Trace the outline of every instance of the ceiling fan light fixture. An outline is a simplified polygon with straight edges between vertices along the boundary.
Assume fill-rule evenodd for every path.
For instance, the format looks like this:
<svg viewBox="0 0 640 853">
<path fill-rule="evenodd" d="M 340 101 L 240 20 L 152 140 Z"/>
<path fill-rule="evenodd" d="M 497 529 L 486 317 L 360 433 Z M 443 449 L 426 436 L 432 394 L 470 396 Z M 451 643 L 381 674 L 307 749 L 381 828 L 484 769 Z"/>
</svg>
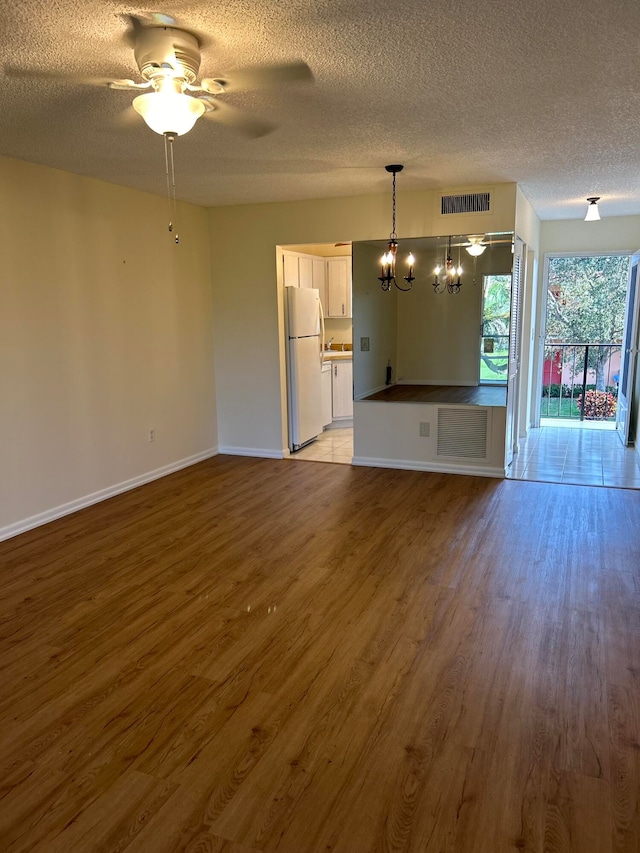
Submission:
<svg viewBox="0 0 640 853">
<path fill-rule="evenodd" d="M 487 247 L 486 245 L 482 243 L 483 237 L 469 237 L 470 245 L 465 247 L 467 252 L 473 257 L 477 257 L 483 254 L 483 253 Z"/>
<path fill-rule="evenodd" d="M 179 90 L 179 83 L 176 91 L 175 81 L 166 80 L 167 85 L 161 85 L 156 91 L 137 96 L 133 101 L 133 107 L 142 117 L 148 126 L 155 132 L 161 135 L 168 134 L 183 135 L 191 130 L 197 120 L 206 111 L 206 104 L 201 100 L 185 94 Z"/>
<path fill-rule="evenodd" d="M 601 219 L 598 207 L 598 202 L 600 199 L 600 197 L 589 197 L 586 199 L 588 203 L 587 213 L 586 211 L 585 221 L 598 221 Z"/>
</svg>

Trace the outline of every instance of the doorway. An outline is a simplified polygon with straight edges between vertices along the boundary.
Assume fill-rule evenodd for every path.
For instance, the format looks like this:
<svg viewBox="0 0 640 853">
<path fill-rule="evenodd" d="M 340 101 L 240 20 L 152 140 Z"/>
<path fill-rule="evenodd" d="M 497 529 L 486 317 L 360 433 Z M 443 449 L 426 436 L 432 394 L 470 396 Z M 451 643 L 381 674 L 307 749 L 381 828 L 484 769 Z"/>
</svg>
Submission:
<svg viewBox="0 0 640 853">
<path fill-rule="evenodd" d="M 296 244 L 277 247 L 278 277 L 282 284 L 286 309 L 284 319 L 284 346 L 286 357 L 286 370 L 289 459 L 344 463 L 349 464 L 353 456 L 353 345 L 351 295 L 351 244 L 347 242 L 324 244 Z M 312 340 L 313 355 L 307 360 L 308 370 L 303 381 L 294 386 L 298 356 L 297 330 L 292 327 L 295 304 L 303 301 L 295 291 L 307 291 L 318 302 L 319 314 L 315 313 L 314 329 L 308 333 Z M 313 404 L 318 416 L 308 420 L 304 441 L 292 442 L 292 425 L 303 403 Z"/>
<path fill-rule="evenodd" d="M 511 289 L 512 279 L 511 275 L 483 275 L 482 292 L 482 312 L 480 346 L 480 368 L 479 385 L 507 385 L 509 341 L 509 328 L 511 305 Z"/>
<path fill-rule="evenodd" d="M 634 383 L 633 374 L 637 361 L 638 306 L 632 297 L 636 291 L 630 254 L 547 254 L 545 261 L 543 301 L 541 307 L 540 363 L 537 382 L 532 390 L 537 403 L 535 425 L 523 440 L 518 456 L 508 474 L 510 478 L 588 485 L 640 488 L 640 456 L 622 438 L 621 427 L 629 424 Z M 620 417 L 620 405 L 626 405 L 626 412 Z M 633 267 L 639 258 L 633 255 Z"/>
<path fill-rule="evenodd" d="M 541 426 L 569 427 L 576 426 L 615 430 L 627 294 L 629 290 L 630 258 L 628 254 L 555 254 L 547 257 L 545 268 L 545 306 L 541 387 L 537 401 L 538 410 L 537 423 Z"/>
</svg>

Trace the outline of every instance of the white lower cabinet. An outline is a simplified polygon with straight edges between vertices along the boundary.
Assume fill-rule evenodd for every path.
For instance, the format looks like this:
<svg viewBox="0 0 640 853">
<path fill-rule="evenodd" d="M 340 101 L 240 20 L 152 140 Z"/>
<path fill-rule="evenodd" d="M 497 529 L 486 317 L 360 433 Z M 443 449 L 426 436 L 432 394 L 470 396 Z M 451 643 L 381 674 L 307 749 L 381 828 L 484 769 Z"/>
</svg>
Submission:
<svg viewBox="0 0 640 853">
<path fill-rule="evenodd" d="M 323 366 L 321 377 L 322 411 L 322 418 L 323 426 L 328 426 L 332 421 L 332 373 L 331 366 L 327 364 Z"/>
<path fill-rule="evenodd" d="M 332 410 L 333 420 L 345 419 L 349 419 L 353 417 L 353 362 L 350 360 L 337 360 L 332 363 Z"/>
</svg>

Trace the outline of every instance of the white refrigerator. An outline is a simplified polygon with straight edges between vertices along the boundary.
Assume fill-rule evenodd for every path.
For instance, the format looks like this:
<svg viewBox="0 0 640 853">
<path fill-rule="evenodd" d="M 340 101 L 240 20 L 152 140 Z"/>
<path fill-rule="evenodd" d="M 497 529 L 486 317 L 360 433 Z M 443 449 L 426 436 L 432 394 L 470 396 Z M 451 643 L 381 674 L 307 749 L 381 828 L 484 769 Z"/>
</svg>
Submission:
<svg viewBox="0 0 640 853">
<path fill-rule="evenodd" d="M 285 286 L 287 319 L 289 422 L 289 448 L 294 451 L 316 438 L 323 430 L 321 375 L 322 364 L 321 307 L 318 289 Z"/>
</svg>

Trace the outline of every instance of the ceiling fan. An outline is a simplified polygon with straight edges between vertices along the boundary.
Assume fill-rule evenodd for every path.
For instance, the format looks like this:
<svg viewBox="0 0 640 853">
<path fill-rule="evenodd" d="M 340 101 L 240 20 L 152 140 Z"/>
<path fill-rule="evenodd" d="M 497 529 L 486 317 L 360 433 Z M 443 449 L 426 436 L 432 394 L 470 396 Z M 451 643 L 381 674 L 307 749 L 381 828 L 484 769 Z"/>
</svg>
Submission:
<svg viewBox="0 0 640 853">
<path fill-rule="evenodd" d="M 489 246 L 512 243 L 513 238 L 511 234 L 479 234 L 477 235 L 469 235 L 465 242 L 453 243 L 450 246 L 465 248 L 468 253 L 473 257 L 477 257 L 483 253 Z"/>
<path fill-rule="evenodd" d="M 134 55 L 142 79 L 139 83 L 132 79 L 82 78 L 66 75 L 52 75 L 42 71 L 4 68 L 9 75 L 23 77 L 36 76 L 55 77 L 68 81 L 107 86 L 112 89 L 137 92 L 132 105 L 151 129 L 160 134 L 183 135 L 192 129 L 199 117 L 204 116 L 252 137 L 263 136 L 276 128 L 276 124 L 246 114 L 221 100 L 219 96 L 238 91 L 273 88 L 290 82 L 313 83 L 313 75 L 308 65 L 302 61 L 242 68 L 214 77 L 206 77 L 197 82 L 201 61 L 201 38 L 193 32 L 178 25 L 172 18 L 156 16 L 153 23 L 146 23 L 141 19 L 129 14 L 129 43 L 133 45 Z"/>
<path fill-rule="evenodd" d="M 193 32 L 180 26 L 169 16 L 155 16 L 152 23 L 144 23 L 142 19 L 128 15 L 129 31 L 127 41 L 133 46 L 134 56 L 142 79 L 139 83 L 131 79 L 92 79 L 5 67 L 5 74 L 22 77 L 55 77 L 72 82 L 107 86 L 111 89 L 136 92 L 132 105 L 152 130 L 164 137 L 167 190 L 169 205 L 169 230 L 177 244 L 179 240 L 176 227 L 177 211 L 173 149 L 174 138 L 191 130 L 199 117 L 204 116 L 252 137 L 263 136 L 276 128 L 275 124 L 246 114 L 221 100 L 220 95 L 251 89 L 266 89 L 293 82 L 313 83 L 313 75 L 308 65 L 302 61 L 237 69 L 227 74 L 197 80 L 201 62 L 202 39 Z"/>
</svg>

